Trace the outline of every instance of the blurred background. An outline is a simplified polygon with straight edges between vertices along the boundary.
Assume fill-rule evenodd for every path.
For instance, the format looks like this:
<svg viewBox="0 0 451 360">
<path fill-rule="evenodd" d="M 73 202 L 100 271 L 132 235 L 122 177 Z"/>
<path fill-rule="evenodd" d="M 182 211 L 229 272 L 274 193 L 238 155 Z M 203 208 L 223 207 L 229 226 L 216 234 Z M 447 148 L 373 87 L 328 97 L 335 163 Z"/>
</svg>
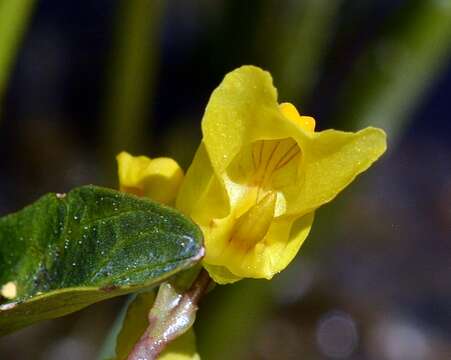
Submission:
<svg viewBox="0 0 451 360">
<path fill-rule="evenodd" d="M 250 1 L 228 0 L 170 1 L 124 0 L 71 1 L 41 0 L 0 0 L 0 216 L 18 210 L 47 192 L 63 192 L 86 183 L 117 187 L 115 154 L 121 150 L 152 156 L 173 156 L 186 169 L 201 138 L 200 121 L 210 94 L 226 73 L 243 64 L 256 64 L 271 72 L 281 100 L 293 102 L 305 114 L 316 117 L 318 130 L 329 128 L 352 131 L 371 124 L 387 130 L 390 150 L 333 203 L 319 210 L 313 230 L 294 263 L 271 282 L 246 280 L 232 286 L 219 287 L 203 301 L 196 327 L 198 347 L 203 360 L 250 359 L 315 359 L 410 360 L 451 359 L 451 0 L 270 0 Z M 0 359 L 94 359 L 124 300 L 118 297 L 63 318 L 39 324 L 0 339 Z"/>
</svg>

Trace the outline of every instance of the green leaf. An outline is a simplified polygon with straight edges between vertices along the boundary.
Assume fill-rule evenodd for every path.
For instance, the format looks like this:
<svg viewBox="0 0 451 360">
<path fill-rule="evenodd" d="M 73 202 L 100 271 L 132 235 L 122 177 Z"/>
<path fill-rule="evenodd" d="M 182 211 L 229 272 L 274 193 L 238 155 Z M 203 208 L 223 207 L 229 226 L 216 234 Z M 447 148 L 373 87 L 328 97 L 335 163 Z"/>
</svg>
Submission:
<svg viewBox="0 0 451 360">
<path fill-rule="evenodd" d="M 203 254 L 202 237 L 199 228 L 175 210 L 155 203 L 149 200 L 107 189 L 91 186 L 84 186 L 71 191 L 66 195 L 48 194 L 33 204 L 16 213 L 0 219 L 0 285 L 13 283 L 18 291 L 15 300 L 0 304 L 0 335 L 4 334 L 42 320 L 58 317 L 78 310 L 98 301 L 152 286 L 199 261 Z"/>
</svg>

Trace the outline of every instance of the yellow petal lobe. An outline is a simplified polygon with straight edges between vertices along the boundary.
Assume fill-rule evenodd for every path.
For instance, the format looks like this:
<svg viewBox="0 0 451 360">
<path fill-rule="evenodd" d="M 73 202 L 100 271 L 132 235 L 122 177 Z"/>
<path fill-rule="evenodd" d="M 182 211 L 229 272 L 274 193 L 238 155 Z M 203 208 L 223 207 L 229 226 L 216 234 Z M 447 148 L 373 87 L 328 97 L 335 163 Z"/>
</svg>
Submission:
<svg viewBox="0 0 451 360">
<path fill-rule="evenodd" d="M 280 110 L 285 117 L 299 125 L 303 130 L 310 132 L 314 132 L 316 123 L 314 117 L 305 116 L 301 116 L 296 108 L 293 104 L 289 103 L 282 103 L 278 106 Z"/>
</svg>

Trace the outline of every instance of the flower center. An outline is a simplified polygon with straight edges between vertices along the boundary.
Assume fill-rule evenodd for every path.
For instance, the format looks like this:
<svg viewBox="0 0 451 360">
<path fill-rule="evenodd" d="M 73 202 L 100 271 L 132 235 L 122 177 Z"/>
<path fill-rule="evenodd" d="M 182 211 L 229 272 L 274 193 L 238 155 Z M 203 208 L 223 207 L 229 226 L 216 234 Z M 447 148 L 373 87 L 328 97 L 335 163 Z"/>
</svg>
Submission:
<svg viewBox="0 0 451 360">
<path fill-rule="evenodd" d="M 276 140 L 260 140 L 255 142 L 244 148 L 232 163 L 228 172 L 229 178 L 227 182 L 227 186 L 231 203 L 235 213 L 236 218 L 238 218 L 252 207 L 260 202 L 268 193 L 273 192 L 275 195 L 275 203 L 274 216 L 278 216 L 284 213 L 286 209 L 286 193 L 295 185 L 298 174 L 298 169 L 302 154 L 301 150 L 293 138 L 285 138 Z"/>
<path fill-rule="evenodd" d="M 255 142 L 252 147 L 252 163 L 254 170 L 253 177 L 251 185 L 258 187 L 265 190 L 271 187 L 273 179 L 276 173 L 291 163 L 296 161 L 296 159 L 300 153 L 300 149 L 294 140 L 290 139 L 284 139 L 280 140 L 263 140 Z M 258 202 L 261 196 L 257 196 L 256 202 Z"/>
</svg>

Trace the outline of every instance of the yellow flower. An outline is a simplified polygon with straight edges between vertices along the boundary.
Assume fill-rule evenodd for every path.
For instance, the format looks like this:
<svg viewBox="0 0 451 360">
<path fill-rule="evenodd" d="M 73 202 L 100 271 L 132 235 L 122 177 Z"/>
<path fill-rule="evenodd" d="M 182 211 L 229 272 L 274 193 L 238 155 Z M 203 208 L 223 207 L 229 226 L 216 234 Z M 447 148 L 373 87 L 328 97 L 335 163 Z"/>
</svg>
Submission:
<svg viewBox="0 0 451 360">
<path fill-rule="evenodd" d="M 121 152 L 117 156 L 120 190 L 140 196 L 144 196 L 150 198 L 155 201 L 166 204 L 172 204 L 175 199 L 183 178 L 183 171 L 174 159 L 164 157 L 152 159 L 144 156 L 139 156 L 135 157 L 126 152 Z"/>
<path fill-rule="evenodd" d="M 386 135 L 381 129 L 367 128 L 355 133 L 330 130 L 314 132 L 315 122 L 313 118 L 300 115 L 294 106 L 288 103 L 278 104 L 276 90 L 273 86 L 270 74 L 254 66 L 243 66 L 228 74 L 211 96 L 202 121 L 203 140 L 177 194 L 175 206 L 194 220 L 202 229 L 205 241 L 206 253 L 203 263 L 212 278 L 219 283 L 230 283 L 246 277 L 269 279 L 286 267 L 295 256 L 311 228 L 315 210 L 320 206 L 330 201 L 360 173 L 366 170 L 386 149 Z M 143 157 L 133 158 L 120 154 L 118 158 L 121 188 L 125 190 L 137 188 L 156 199 L 154 186 L 140 187 L 148 159 Z M 180 183 L 179 177 L 165 177 L 178 185 L 169 187 L 174 190 Z"/>
<path fill-rule="evenodd" d="M 269 279 L 285 268 L 294 257 L 308 234 L 312 224 L 315 210 L 320 206 L 330 201 L 360 173 L 366 170 L 386 149 L 386 135 L 381 129 L 369 128 L 353 133 L 330 130 L 314 133 L 314 118 L 299 115 L 295 107 L 290 104 L 278 104 L 276 90 L 273 86 L 270 74 L 254 66 L 243 66 L 227 75 L 211 96 L 202 121 L 203 140 L 181 186 L 176 202 L 176 207 L 191 217 L 203 229 L 206 251 L 204 265 L 214 280 L 219 283 L 228 283 L 247 277 Z"/>
</svg>

